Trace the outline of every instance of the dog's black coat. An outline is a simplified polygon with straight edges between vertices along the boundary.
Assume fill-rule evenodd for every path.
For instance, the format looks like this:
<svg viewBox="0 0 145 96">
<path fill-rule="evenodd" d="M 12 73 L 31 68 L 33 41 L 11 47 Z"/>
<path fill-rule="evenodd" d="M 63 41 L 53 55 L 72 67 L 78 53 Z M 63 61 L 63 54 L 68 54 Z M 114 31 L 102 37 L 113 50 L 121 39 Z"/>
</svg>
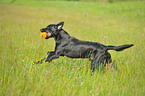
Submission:
<svg viewBox="0 0 145 96">
<path fill-rule="evenodd" d="M 45 38 L 48 39 L 52 37 L 54 38 L 56 43 L 55 50 L 55 51 L 50 52 L 46 60 L 47 61 L 51 62 L 54 58 L 55 59 L 59 58 L 59 56 L 66 56 L 72 58 L 90 58 L 91 62 L 92 60 L 91 66 L 91 70 L 94 71 L 95 67 L 99 66 L 101 64 L 107 64 L 112 62 L 110 53 L 107 52 L 107 50 L 112 50 L 121 51 L 134 45 L 132 44 L 130 44 L 118 46 L 106 46 L 102 44 L 95 42 L 91 42 L 79 40 L 71 36 L 64 30 L 62 28 L 64 24 L 64 22 L 61 22 L 57 24 L 51 24 L 46 27 L 47 28 L 40 29 L 41 32 L 46 32 L 50 34 Z"/>
</svg>

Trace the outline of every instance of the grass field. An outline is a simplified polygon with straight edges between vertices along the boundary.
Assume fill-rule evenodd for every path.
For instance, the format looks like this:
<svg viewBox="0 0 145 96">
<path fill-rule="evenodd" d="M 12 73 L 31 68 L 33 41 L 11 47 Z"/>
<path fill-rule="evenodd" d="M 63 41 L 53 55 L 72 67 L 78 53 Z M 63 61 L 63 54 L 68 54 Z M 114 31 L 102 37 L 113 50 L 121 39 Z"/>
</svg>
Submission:
<svg viewBox="0 0 145 96">
<path fill-rule="evenodd" d="M 11 3 L 4 1 L 6 2 L 0 2 L 0 59 L 0 96 L 70 96 L 137 96 L 145 96 L 145 28 L 145 1 L 128 2 L 106 3 L 83 2 L 51 1 L 36 1 L 32 0 L 28 1 L 17 0 Z M 40 29 L 46 26 L 51 23 L 58 23 L 61 21 L 65 21 L 64 28 L 70 35 L 78 38 L 82 40 L 94 41 L 102 43 L 106 45 L 115 45 L 128 44 L 132 43 L 136 46 L 121 52 L 109 51 L 112 55 L 113 63 L 117 66 L 117 70 L 111 67 L 109 68 L 98 68 L 91 76 L 90 67 L 90 61 L 86 59 L 70 59 L 66 57 L 62 57 L 50 63 L 45 63 L 38 65 L 32 64 L 32 61 L 36 61 L 42 58 L 47 56 L 47 51 L 54 50 L 54 39 L 44 40 L 40 39 Z"/>
</svg>

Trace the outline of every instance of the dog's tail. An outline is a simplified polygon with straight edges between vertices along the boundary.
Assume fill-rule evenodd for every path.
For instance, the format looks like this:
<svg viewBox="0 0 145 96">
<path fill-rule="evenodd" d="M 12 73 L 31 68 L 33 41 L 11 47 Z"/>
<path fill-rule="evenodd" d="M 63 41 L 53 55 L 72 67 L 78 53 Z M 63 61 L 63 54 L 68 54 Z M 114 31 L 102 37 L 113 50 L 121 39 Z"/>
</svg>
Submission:
<svg viewBox="0 0 145 96">
<path fill-rule="evenodd" d="M 124 44 L 126 45 L 116 46 L 107 46 L 107 50 L 110 50 L 121 51 L 125 49 L 129 48 L 133 46 L 133 44 Z"/>
</svg>

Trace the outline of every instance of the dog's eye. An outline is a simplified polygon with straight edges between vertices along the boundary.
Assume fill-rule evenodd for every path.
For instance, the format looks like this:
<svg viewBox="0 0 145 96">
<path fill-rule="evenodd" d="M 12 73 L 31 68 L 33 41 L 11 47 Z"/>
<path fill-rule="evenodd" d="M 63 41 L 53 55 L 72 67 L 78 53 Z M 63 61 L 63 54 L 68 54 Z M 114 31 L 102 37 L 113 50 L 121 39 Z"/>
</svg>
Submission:
<svg viewBox="0 0 145 96">
<path fill-rule="evenodd" d="M 55 29 L 57 29 L 57 26 L 54 26 Z"/>
</svg>

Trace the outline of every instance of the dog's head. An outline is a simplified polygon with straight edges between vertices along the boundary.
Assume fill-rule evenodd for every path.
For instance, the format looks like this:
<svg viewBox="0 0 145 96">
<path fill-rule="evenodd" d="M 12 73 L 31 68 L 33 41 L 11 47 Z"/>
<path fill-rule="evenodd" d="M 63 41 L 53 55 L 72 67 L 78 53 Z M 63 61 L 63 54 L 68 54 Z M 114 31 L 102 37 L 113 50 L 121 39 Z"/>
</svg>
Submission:
<svg viewBox="0 0 145 96">
<path fill-rule="evenodd" d="M 64 24 L 64 22 L 61 22 L 57 24 L 51 24 L 49 25 L 45 28 L 40 29 L 41 32 L 47 32 L 47 37 L 44 39 L 48 39 L 55 36 L 59 33 L 60 29 L 61 31 Z"/>
</svg>

